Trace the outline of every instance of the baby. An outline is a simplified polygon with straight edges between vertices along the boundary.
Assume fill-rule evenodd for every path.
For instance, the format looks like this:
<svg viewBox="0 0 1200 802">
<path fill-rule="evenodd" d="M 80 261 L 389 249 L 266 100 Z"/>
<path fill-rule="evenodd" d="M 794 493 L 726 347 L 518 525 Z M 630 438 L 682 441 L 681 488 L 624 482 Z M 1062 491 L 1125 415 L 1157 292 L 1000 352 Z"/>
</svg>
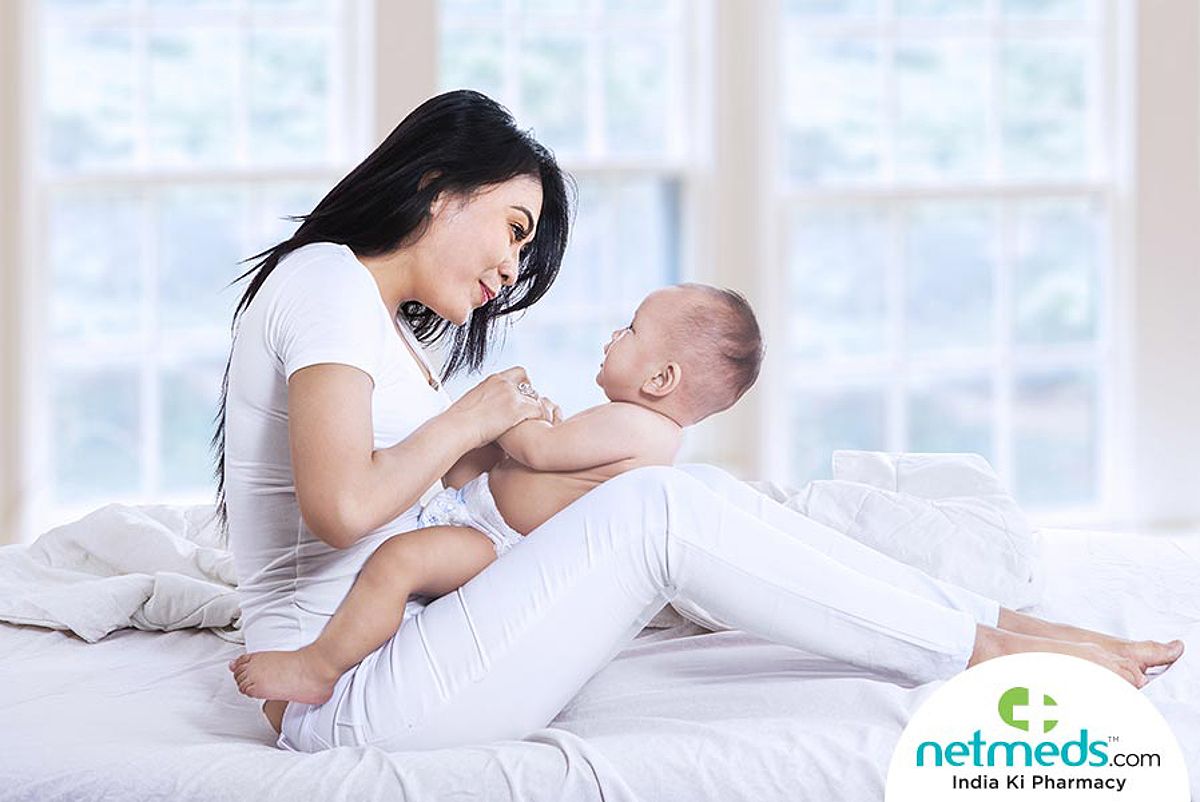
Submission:
<svg viewBox="0 0 1200 802">
<path fill-rule="evenodd" d="M 555 423 L 540 419 L 527 420 L 509 429 L 495 441 L 505 453 L 489 471 L 460 471 L 457 464 L 443 479 L 447 486 L 422 509 L 419 529 L 394 536 L 375 550 L 317 640 L 298 650 L 249 653 L 229 663 L 242 693 L 252 697 L 319 704 L 328 700 L 339 677 L 391 638 L 402 624 L 405 603 L 412 594 L 436 597 L 455 590 L 548 519 L 604 481 L 638 466 L 674 464 L 684 428 L 731 406 L 756 382 L 763 354 L 762 338 L 754 313 L 740 293 L 691 282 L 656 290 L 643 300 L 629 325 L 613 333 L 596 379 L 609 401 Z M 459 529 L 427 529 L 446 525 L 471 527 L 478 532 Z"/>
</svg>

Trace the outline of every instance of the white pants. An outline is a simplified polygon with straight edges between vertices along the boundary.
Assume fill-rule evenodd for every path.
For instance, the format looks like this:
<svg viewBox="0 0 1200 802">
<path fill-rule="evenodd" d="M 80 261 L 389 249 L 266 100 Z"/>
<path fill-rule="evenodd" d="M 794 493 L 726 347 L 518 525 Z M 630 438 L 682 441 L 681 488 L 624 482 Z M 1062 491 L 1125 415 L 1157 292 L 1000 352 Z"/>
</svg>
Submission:
<svg viewBox="0 0 1200 802">
<path fill-rule="evenodd" d="M 940 581 L 780 505 L 716 467 L 640 467 L 609 480 L 561 511 L 461 588 L 434 601 L 339 681 L 330 700 L 322 705 L 288 704 L 278 746 L 307 753 L 335 746 L 372 744 L 388 751 L 429 749 L 518 738 L 547 725 L 597 671 L 607 664 L 668 601 L 678 596 L 691 601 L 725 623 L 760 637 L 918 683 L 950 677 L 965 668 L 973 648 L 977 623 L 995 625 L 1000 609 L 995 601 Z"/>
</svg>

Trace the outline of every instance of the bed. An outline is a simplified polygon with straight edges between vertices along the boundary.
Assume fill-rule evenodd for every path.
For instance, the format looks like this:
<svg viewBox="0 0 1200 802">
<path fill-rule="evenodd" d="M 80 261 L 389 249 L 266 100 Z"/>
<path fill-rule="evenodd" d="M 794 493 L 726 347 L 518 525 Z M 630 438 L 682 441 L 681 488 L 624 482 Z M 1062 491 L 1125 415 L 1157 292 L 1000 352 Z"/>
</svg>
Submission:
<svg viewBox="0 0 1200 802">
<path fill-rule="evenodd" d="M 69 631 L 0 623 L 0 800 L 290 800 L 441 799 L 606 800 L 758 802 L 806 800 L 864 802 L 883 799 L 886 767 L 904 723 L 939 683 L 906 688 L 852 668 L 735 631 L 711 632 L 667 609 L 588 684 L 551 724 L 523 740 L 435 751 L 387 754 L 374 748 L 339 748 L 313 755 L 282 752 L 256 702 L 239 695 L 225 665 L 243 649 L 226 629 L 196 625 L 170 631 L 121 628 L 91 643 Z M 1200 535 L 1156 536 L 1059 529 L 1036 533 L 1045 587 L 1034 613 L 1128 636 L 1186 639 L 1192 650 L 1143 689 L 1171 724 L 1188 758 L 1194 799 L 1200 789 Z"/>
</svg>

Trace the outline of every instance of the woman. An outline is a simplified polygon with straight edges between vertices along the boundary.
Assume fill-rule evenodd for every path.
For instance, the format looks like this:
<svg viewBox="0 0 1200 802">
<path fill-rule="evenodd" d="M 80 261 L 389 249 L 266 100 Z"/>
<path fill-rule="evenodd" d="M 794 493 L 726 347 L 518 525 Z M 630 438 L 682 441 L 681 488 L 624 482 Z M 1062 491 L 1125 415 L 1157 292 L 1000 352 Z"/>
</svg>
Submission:
<svg viewBox="0 0 1200 802">
<path fill-rule="evenodd" d="M 454 335 L 443 377 L 482 364 L 496 322 L 536 302 L 552 284 L 565 248 L 569 221 L 567 182 L 550 154 L 516 126 L 506 111 L 483 95 L 462 90 L 435 97 L 415 110 L 305 217 L 294 237 L 263 253 L 235 313 L 235 339 L 225 377 L 219 428 L 219 501 L 236 561 L 247 650 L 294 649 L 313 641 L 374 549 L 391 535 L 415 529 L 421 498 L 449 473 L 489 469 L 500 456 L 493 440 L 526 418 L 557 414 L 554 407 L 517 388 L 529 379 L 520 367 L 494 374 L 452 402 L 422 355 L 420 343 Z M 1146 667 L 1177 658 L 1182 643 L 1128 642 L 1019 615 L 984 597 L 934 579 L 774 503 L 715 467 L 638 468 L 601 485 L 529 534 L 521 545 L 464 583 L 428 588 L 408 605 L 406 622 L 391 640 L 339 680 L 330 701 L 320 705 L 268 702 L 263 707 L 284 748 L 309 752 L 340 745 L 372 744 L 391 750 L 430 748 L 521 737 L 545 724 L 671 599 L 679 596 L 734 628 L 916 682 L 948 677 L 979 661 L 1012 651 L 1058 650 L 1095 660 L 1141 685 Z"/>
</svg>

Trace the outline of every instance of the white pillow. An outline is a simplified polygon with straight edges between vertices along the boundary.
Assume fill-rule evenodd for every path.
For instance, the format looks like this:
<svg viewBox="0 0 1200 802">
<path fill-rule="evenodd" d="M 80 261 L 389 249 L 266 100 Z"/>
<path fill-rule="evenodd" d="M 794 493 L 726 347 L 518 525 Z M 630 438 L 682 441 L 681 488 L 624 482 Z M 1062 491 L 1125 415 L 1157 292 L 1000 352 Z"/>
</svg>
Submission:
<svg viewBox="0 0 1200 802">
<path fill-rule="evenodd" d="M 938 578 L 989 596 L 1009 608 L 1022 608 L 1036 603 L 1042 592 L 1041 573 L 1036 570 L 1037 548 L 1032 527 L 985 458 L 975 453 L 892 453 L 842 450 L 833 452 L 833 480 L 816 480 L 797 490 L 771 482 L 747 482 L 782 504 Z M 679 598 L 652 620 L 651 625 L 670 625 L 672 607 L 686 619 L 716 631 L 730 628 L 699 606 Z"/>
<path fill-rule="evenodd" d="M 1043 587 L 1034 528 L 985 458 L 976 453 L 894 453 L 842 450 L 833 452 L 833 480 L 865 484 L 884 491 L 864 501 L 869 507 L 853 530 L 842 530 L 879 550 L 918 567 L 932 575 L 986 595 L 1013 609 L 1030 606 L 1040 599 Z M 926 526 L 916 525 L 888 533 L 883 526 L 876 526 L 887 507 L 910 506 L 913 499 L 924 501 Z M 855 501 L 836 501 L 829 487 L 810 491 L 808 514 L 816 518 L 837 515 L 829 505 L 844 506 Z M 825 510 L 811 505 L 814 493 Z"/>
</svg>

